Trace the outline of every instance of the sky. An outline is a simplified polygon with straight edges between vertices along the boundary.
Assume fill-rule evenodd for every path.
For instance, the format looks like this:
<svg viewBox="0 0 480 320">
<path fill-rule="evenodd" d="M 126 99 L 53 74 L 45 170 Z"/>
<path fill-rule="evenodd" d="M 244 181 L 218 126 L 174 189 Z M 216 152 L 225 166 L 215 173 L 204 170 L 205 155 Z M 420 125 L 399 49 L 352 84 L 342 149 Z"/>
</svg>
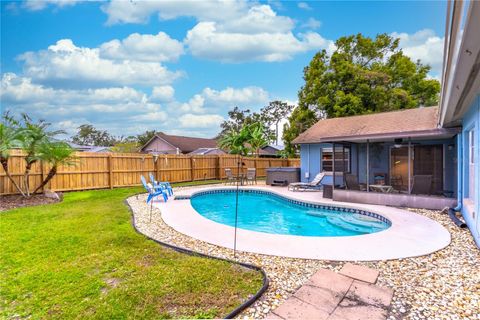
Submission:
<svg viewBox="0 0 480 320">
<path fill-rule="evenodd" d="M 273 99 L 297 103 L 297 94 L 303 83 L 303 69 L 318 50 L 334 51 L 334 40 L 342 36 L 359 33 L 373 37 L 382 32 L 398 38 L 405 54 L 432 67 L 429 76 L 439 79 L 442 63 L 446 2 L 438 1 L 373 1 L 369 2 L 323 1 L 191 1 L 147 1 L 127 0 L 103 2 L 70 0 L 1 1 L 1 86 L 0 101 L 2 111 L 10 110 L 14 115 L 24 112 L 36 119 L 43 119 L 72 136 L 80 124 L 89 124 L 118 136 L 136 135 L 147 130 L 156 130 L 172 134 L 213 137 L 220 131 L 219 124 L 227 118 L 227 112 L 235 106 L 256 111 Z"/>
</svg>

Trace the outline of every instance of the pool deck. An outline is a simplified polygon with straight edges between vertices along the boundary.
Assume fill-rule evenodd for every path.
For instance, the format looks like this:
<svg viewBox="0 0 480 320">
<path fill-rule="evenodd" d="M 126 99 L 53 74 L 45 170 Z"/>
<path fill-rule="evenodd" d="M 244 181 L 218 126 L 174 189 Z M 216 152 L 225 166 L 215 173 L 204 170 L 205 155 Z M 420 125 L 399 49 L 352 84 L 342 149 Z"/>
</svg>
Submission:
<svg viewBox="0 0 480 320">
<path fill-rule="evenodd" d="M 244 186 L 240 189 L 255 189 L 269 191 L 289 199 L 302 201 L 310 203 L 333 205 L 340 207 L 361 209 L 379 214 L 390 220 L 393 226 L 381 232 L 357 236 L 331 237 L 315 237 L 273 234 L 258 232 L 237 228 L 237 250 L 263 254 L 297 258 L 318 259 L 341 261 L 369 261 L 395 259 L 426 255 L 441 249 L 449 245 L 451 239 L 448 231 L 438 223 L 424 216 L 408 211 L 386 206 L 346 203 L 323 199 L 321 192 L 296 192 L 288 191 L 286 187 L 276 187 L 260 186 Z M 189 199 L 177 200 L 170 199 L 167 203 L 155 201 L 154 205 L 160 209 L 163 220 L 170 226 L 179 232 L 200 240 L 213 244 L 233 249 L 234 243 L 234 228 L 208 219 L 196 212 L 191 205 Z M 199 191 L 219 189 L 235 189 L 235 187 L 218 185 L 220 186 L 196 187 L 174 191 L 177 198 L 188 197 Z"/>
</svg>

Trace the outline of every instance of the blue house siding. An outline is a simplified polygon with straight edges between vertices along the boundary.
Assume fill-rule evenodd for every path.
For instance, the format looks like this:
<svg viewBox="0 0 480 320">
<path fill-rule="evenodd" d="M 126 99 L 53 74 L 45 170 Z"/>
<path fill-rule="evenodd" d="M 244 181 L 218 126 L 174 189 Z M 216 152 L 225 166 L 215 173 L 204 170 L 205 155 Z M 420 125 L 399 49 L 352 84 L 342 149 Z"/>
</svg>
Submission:
<svg viewBox="0 0 480 320">
<path fill-rule="evenodd" d="M 462 179 L 459 191 L 463 198 L 462 205 L 462 214 L 471 231 L 476 242 L 480 247 L 480 161 L 480 95 L 478 95 L 461 121 L 463 126 L 461 139 L 462 145 L 462 162 L 458 169 L 460 175 L 462 175 Z M 470 189 L 469 180 L 470 176 L 469 141 L 468 135 L 470 130 L 474 129 L 475 140 L 474 159 L 474 174 L 473 172 L 475 195 Z M 471 199 L 474 199 L 473 205 L 471 205 Z"/>
</svg>

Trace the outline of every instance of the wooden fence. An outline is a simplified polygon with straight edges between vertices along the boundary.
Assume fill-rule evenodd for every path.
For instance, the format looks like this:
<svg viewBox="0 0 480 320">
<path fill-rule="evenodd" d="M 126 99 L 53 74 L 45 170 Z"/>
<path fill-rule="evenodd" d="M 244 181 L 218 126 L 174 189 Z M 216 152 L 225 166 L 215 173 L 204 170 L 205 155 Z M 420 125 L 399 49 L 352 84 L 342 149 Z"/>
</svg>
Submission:
<svg viewBox="0 0 480 320">
<path fill-rule="evenodd" d="M 57 191 L 67 191 L 135 186 L 140 185 L 140 175 L 144 175 L 148 180 L 148 174 L 153 172 L 157 180 L 173 182 L 179 182 L 216 179 L 225 179 L 225 168 L 231 168 L 233 172 L 237 174 L 237 165 L 239 157 L 234 155 L 191 156 L 187 155 L 165 155 L 153 156 L 148 154 L 130 153 L 97 153 L 79 152 L 75 154 L 76 159 L 73 165 L 59 167 L 58 172 L 45 188 Z M 257 177 L 264 177 L 266 173 L 265 169 L 269 167 L 289 166 L 294 167 L 300 166 L 300 159 L 241 158 L 243 165 L 243 171 L 247 168 L 257 168 Z M 25 167 L 24 155 L 21 151 L 13 150 L 9 160 L 9 172 L 20 186 Z M 38 162 L 33 165 L 29 180 L 30 187 L 38 186 L 51 168 L 42 162 Z M 0 195 L 13 194 L 18 193 L 0 166 Z"/>
</svg>

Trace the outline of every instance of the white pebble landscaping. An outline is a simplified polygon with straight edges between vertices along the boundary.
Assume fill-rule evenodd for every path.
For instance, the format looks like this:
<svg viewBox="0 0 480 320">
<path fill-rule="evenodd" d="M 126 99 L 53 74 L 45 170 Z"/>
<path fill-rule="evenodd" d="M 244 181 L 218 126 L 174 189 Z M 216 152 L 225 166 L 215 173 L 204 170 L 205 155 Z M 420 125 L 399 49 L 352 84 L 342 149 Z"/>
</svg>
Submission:
<svg viewBox="0 0 480 320">
<path fill-rule="evenodd" d="M 389 319 L 480 319 L 480 251 L 476 246 L 468 229 L 461 229 L 454 225 L 446 214 L 430 210 L 410 209 L 415 212 L 435 220 L 448 229 L 452 236 L 452 243 L 444 249 L 426 256 L 396 260 L 358 263 L 380 271 L 377 285 L 393 288 L 394 295 L 389 314 Z M 237 258 L 234 259 L 232 250 L 203 242 L 178 232 L 164 223 L 159 210 L 154 207 L 150 223 L 150 207 L 145 204 L 146 194 L 129 197 L 127 201 L 132 210 L 136 227 L 144 235 L 159 241 L 205 254 L 257 265 L 265 271 L 269 279 L 269 288 L 255 303 L 241 314 L 238 318 L 264 318 L 269 311 L 277 307 L 309 279 L 318 269 L 323 268 L 338 271 L 344 263 L 320 260 L 286 258 L 245 252 L 237 252 Z"/>
</svg>

